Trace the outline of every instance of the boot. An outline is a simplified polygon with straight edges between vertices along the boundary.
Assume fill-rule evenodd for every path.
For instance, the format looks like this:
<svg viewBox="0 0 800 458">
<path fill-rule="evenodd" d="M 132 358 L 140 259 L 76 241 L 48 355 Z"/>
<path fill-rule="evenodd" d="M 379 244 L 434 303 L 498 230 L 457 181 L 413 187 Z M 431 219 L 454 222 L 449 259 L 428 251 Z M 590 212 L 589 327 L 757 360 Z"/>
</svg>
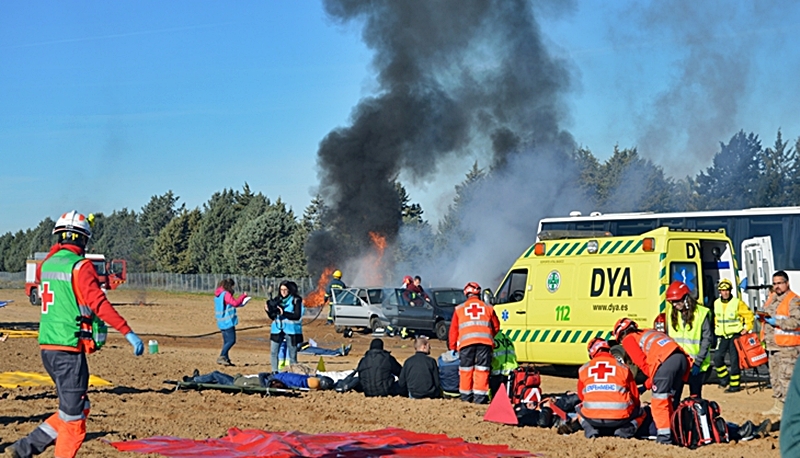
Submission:
<svg viewBox="0 0 800 458">
<path fill-rule="evenodd" d="M 725 392 L 723 393 L 735 393 L 740 391 L 740 386 L 737 386 L 731 385 L 723 391 Z"/>
<path fill-rule="evenodd" d="M 772 423 L 770 419 L 766 419 L 761 423 L 757 426 L 754 432 L 754 438 L 761 438 L 768 437 L 772 427 Z"/>
<path fill-rule="evenodd" d="M 783 410 L 783 401 L 779 399 L 775 399 L 774 404 L 772 408 L 766 411 L 762 412 L 762 415 L 767 416 L 776 416 L 780 418 L 782 414 Z"/>
<path fill-rule="evenodd" d="M 754 432 L 755 426 L 752 422 L 748 420 L 739 427 L 739 433 L 738 431 L 740 441 L 748 441 L 754 438 Z"/>
<path fill-rule="evenodd" d="M 580 424 L 578 420 L 569 421 L 565 422 L 558 426 L 557 430 L 558 434 L 563 435 L 568 435 L 576 432 L 582 429 Z"/>
</svg>

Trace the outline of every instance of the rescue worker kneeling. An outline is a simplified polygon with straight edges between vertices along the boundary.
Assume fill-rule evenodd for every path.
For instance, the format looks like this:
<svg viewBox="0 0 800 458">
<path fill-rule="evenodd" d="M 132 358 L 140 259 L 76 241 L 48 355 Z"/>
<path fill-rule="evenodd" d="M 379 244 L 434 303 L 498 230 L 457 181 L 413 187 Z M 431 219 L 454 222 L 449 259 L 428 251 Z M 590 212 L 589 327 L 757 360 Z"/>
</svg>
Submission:
<svg viewBox="0 0 800 458">
<path fill-rule="evenodd" d="M 679 403 L 684 384 L 688 380 L 690 363 L 689 358 L 675 341 L 665 333 L 650 329 L 640 330 L 635 322 L 628 318 L 622 318 L 615 324 L 613 334 L 618 342 L 620 342 L 633 363 L 648 377 L 640 392 L 652 388 L 651 412 L 657 431 L 657 442 L 664 444 L 672 444 L 671 423 L 672 414 Z"/>
<path fill-rule="evenodd" d="M 627 366 L 621 363 L 611 354 L 609 343 L 598 337 L 589 342 L 588 349 L 590 360 L 579 369 L 578 394 L 582 403 L 577 408 L 579 422 L 584 429 L 586 438 L 594 438 L 602 436 L 615 436 L 623 438 L 633 438 L 646 416 L 640 405 L 639 393 L 634 377 Z"/>
</svg>

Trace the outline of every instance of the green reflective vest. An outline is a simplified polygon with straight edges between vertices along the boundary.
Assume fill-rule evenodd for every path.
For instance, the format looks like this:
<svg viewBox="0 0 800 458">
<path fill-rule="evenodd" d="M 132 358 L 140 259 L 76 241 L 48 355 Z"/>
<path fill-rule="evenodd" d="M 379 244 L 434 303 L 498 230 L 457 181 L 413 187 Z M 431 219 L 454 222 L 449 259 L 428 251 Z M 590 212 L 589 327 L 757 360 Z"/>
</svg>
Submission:
<svg viewBox="0 0 800 458">
<path fill-rule="evenodd" d="M 84 258 L 68 250 L 64 249 L 57 252 L 48 259 L 42 263 L 41 272 L 40 296 L 42 302 L 39 335 L 39 344 L 44 345 L 54 345 L 78 348 L 79 339 L 93 340 L 95 349 L 99 348 L 104 344 L 107 331 L 105 324 L 94 315 L 90 308 L 86 305 L 79 304 L 73 288 L 72 277 L 74 266 Z"/>
<path fill-rule="evenodd" d="M 685 352 L 695 360 L 696 360 L 700 351 L 700 347 L 702 340 L 702 330 L 703 322 L 711 311 L 707 308 L 698 304 L 695 313 L 695 317 L 691 329 L 684 325 L 680 317 L 678 317 L 677 330 L 673 327 L 671 320 L 671 304 L 666 313 L 666 326 L 667 334 L 680 345 Z M 702 371 L 706 371 L 710 367 L 711 357 L 709 352 L 700 366 Z"/>
<path fill-rule="evenodd" d="M 740 299 L 736 297 L 732 297 L 727 303 L 722 302 L 721 298 L 717 298 L 714 304 L 715 326 L 715 334 L 726 338 L 740 334 L 744 327 L 742 320 L 739 315 L 739 305 Z"/>
<path fill-rule="evenodd" d="M 502 332 L 498 332 L 494 339 L 495 345 L 492 361 L 492 366 L 491 375 L 508 375 L 515 369 L 518 367 L 515 351 L 513 343 L 506 334 Z"/>
</svg>

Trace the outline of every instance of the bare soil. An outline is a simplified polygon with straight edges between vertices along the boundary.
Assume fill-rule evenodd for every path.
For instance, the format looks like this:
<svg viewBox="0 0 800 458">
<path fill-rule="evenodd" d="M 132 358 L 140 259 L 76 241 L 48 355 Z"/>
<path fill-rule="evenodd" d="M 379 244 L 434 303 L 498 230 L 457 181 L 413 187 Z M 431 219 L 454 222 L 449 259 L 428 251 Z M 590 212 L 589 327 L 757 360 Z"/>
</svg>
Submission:
<svg viewBox="0 0 800 458">
<path fill-rule="evenodd" d="M 88 436 L 79 456 L 96 457 L 125 457 L 105 442 L 161 436 L 175 436 L 200 439 L 223 437 L 231 427 L 277 431 L 297 430 L 307 433 L 363 431 L 395 427 L 421 432 L 441 433 L 479 443 L 502 444 L 552 457 L 669 457 L 677 455 L 703 457 L 779 457 L 777 432 L 771 438 L 702 448 L 694 451 L 665 446 L 646 441 L 605 438 L 587 441 L 581 433 L 561 437 L 552 429 L 506 426 L 481 421 L 487 407 L 470 405 L 453 400 L 411 400 L 400 398 L 369 399 L 358 393 L 312 392 L 293 398 L 223 393 L 214 391 L 174 391 L 165 380 L 177 380 L 197 369 L 203 374 L 215 370 L 246 374 L 269 371 L 269 331 L 262 300 L 254 300 L 241 311 L 236 344 L 230 355 L 237 367 L 223 368 L 215 364 L 221 344 L 220 334 L 193 337 L 216 332 L 212 296 L 119 290 L 109 292 L 111 302 L 130 304 L 116 307 L 143 340 L 158 339 L 159 353 L 135 358 L 128 343 L 117 333 L 110 333 L 108 346 L 88 359 L 91 373 L 115 383 L 113 388 L 89 388 L 93 409 L 88 420 Z M 29 432 L 58 407 L 54 388 L 0 389 L 0 451 Z M 764 420 L 760 413 L 772 406 L 770 391 L 724 395 L 716 386 L 705 386 L 705 396 L 719 401 L 725 419 L 737 423 Z M 369 346 L 370 336 L 356 334 L 351 340 L 334 333 L 322 316 L 304 326 L 304 337 L 315 339 L 321 346 L 334 348 L 343 343 L 352 343 L 353 349 L 348 357 L 324 358 L 328 370 L 352 369 Z M 36 339 L 16 338 L 0 343 L 0 371 L 43 371 Z M 16 300 L 0 310 L 0 328 L 37 326 L 39 309 L 29 304 L 22 290 L 4 289 L 0 291 L 0 300 Z M 553 393 L 576 389 L 575 377 L 544 375 L 543 391 Z M 409 341 L 386 337 L 386 346 L 401 362 L 414 353 Z M 315 367 L 319 357 L 299 355 L 300 362 Z M 432 356 L 447 350 L 443 342 L 433 341 Z M 52 447 L 44 456 L 52 456 Z"/>
</svg>

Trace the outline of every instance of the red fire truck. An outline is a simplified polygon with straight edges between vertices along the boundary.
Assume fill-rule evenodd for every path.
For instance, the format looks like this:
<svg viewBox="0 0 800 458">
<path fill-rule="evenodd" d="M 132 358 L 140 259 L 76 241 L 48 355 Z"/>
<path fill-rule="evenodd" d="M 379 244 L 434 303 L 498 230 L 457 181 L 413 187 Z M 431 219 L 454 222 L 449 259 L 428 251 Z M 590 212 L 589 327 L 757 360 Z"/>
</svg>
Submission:
<svg viewBox="0 0 800 458">
<path fill-rule="evenodd" d="M 111 290 L 115 289 L 125 282 L 127 271 L 126 260 L 114 259 L 109 262 L 103 254 L 90 253 L 85 255 L 87 259 L 91 260 L 97 272 L 102 288 L 106 290 Z M 37 252 L 32 259 L 28 259 L 26 265 L 26 283 L 25 287 L 26 293 L 32 305 L 40 305 L 41 301 L 39 293 L 39 285 L 36 279 L 36 270 L 38 265 L 43 261 L 47 254 L 44 252 Z"/>
</svg>

